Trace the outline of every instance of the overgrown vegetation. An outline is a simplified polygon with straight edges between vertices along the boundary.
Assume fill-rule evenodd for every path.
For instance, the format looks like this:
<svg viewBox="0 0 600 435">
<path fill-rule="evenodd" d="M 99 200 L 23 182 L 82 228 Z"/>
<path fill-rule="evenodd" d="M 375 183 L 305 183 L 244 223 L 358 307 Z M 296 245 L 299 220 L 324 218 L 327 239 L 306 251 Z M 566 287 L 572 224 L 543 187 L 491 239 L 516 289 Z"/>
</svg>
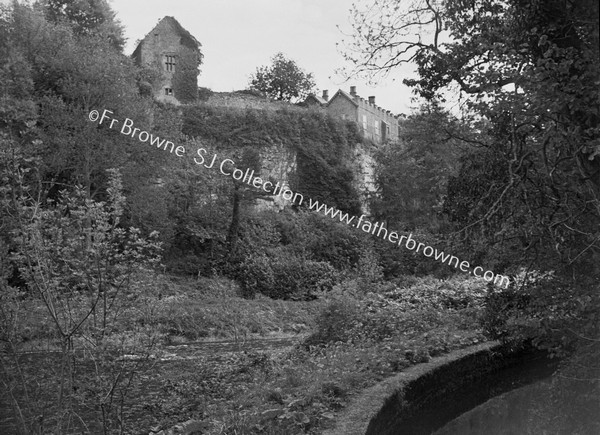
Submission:
<svg viewBox="0 0 600 435">
<path fill-rule="evenodd" d="M 445 91 L 454 86 L 464 99 L 462 119 L 441 122 L 435 139 L 442 137 L 447 144 L 464 144 L 458 170 L 442 181 L 447 186 L 442 197 L 436 183 L 428 184 L 442 201 L 439 206 L 457 255 L 478 257 L 496 270 L 516 274 L 523 268 L 535 273 L 554 274 L 555 279 L 529 288 L 516 287 L 498 298 L 511 298 L 511 292 L 521 302 L 509 305 L 537 319 L 539 335 L 563 339 L 545 344 L 560 349 L 568 343 L 582 342 L 578 335 L 591 339 L 598 336 L 600 229 L 599 95 L 596 84 L 600 75 L 597 1 L 568 2 L 539 0 L 530 2 L 485 0 L 436 2 L 420 1 L 402 8 L 393 0 L 385 0 L 365 9 L 355 6 L 352 16 L 354 30 L 352 39 L 346 46 L 346 54 L 358 73 L 386 74 L 402 63 L 417 62 L 419 78 L 404 81 L 432 105 L 443 100 Z M 577 300 L 592 308 L 579 313 L 577 308 L 556 301 Z M 395 31 L 398 27 L 419 29 L 426 38 L 416 40 L 416 34 Z M 395 187 L 383 168 L 384 193 Z M 396 219 L 399 215 L 393 207 L 381 210 Z M 414 172 L 426 176 L 429 165 Z M 579 321 L 579 315 L 585 315 L 587 320 Z M 529 322 L 522 334 L 529 333 Z"/>
<path fill-rule="evenodd" d="M 293 191 L 353 215 L 361 215 L 354 165 L 357 144 L 368 148 L 355 125 L 311 109 L 243 110 L 207 105 L 189 85 L 201 59 L 192 53 L 180 62 L 174 82 L 175 96 L 191 104 L 173 108 L 150 99 L 159 75 L 147 68 L 138 68 L 122 52 L 123 30 L 106 2 L 56 0 L 0 6 L 0 351 L 1 412 L 11 408 L 10 431 L 25 433 L 125 433 L 194 419 L 208 433 L 316 433 L 332 425 L 335 415 L 362 389 L 410 365 L 486 339 L 528 340 L 560 356 L 575 352 L 574 365 L 564 373 L 593 377 L 599 319 L 599 237 L 598 54 L 598 23 L 587 18 L 598 2 L 500 2 L 493 0 L 428 2 L 400 16 L 397 1 L 383 0 L 370 13 L 383 15 L 375 21 L 355 9 L 356 37 L 356 66 L 370 70 L 402 63 L 407 52 L 418 65 L 419 78 L 411 82 L 427 103 L 402 123 L 401 144 L 386 144 L 376 153 L 378 193 L 371 203 L 374 218 L 387 227 L 463 258 L 479 259 L 496 272 L 510 274 L 512 286 L 503 291 L 466 276 L 453 276 L 453 269 L 296 205 L 277 212 L 254 207 L 274 199 L 189 159 L 179 159 L 88 120 L 89 111 L 110 108 L 114 115 L 194 151 L 200 148 L 233 160 L 239 169 L 280 171 L 271 159 L 295 168 L 286 181 Z M 399 40 L 389 17 L 408 20 L 408 26 L 433 26 L 433 36 L 447 28 L 454 39 L 446 44 Z M 453 81 L 470 97 L 461 120 L 440 108 L 440 92 Z M 240 352 L 249 338 L 292 337 L 301 342 L 292 349 Z M 236 352 L 198 353 L 193 341 L 229 339 L 236 345 Z M 399 58 L 379 59 L 381 46 L 396 48 Z M 592 382 L 582 395 L 588 400 L 598 388 Z M 298 95 L 277 89 L 282 100 Z M 204 88 L 199 95 L 205 101 L 212 92 Z"/>
</svg>

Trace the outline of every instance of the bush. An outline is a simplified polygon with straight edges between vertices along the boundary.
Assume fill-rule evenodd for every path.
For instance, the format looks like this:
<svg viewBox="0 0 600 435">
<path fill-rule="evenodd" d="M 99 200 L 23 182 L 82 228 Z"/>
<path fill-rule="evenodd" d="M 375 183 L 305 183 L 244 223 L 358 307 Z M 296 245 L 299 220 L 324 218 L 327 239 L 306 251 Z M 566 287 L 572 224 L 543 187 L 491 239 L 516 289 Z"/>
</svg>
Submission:
<svg viewBox="0 0 600 435">
<path fill-rule="evenodd" d="M 401 310 L 409 310 L 413 308 L 428 307 L 439 309 L 449 309 L 456 310 L 468 308 L 482 308 L 487 294 L 486 284 L 483 280 L 470 277 L 458 276 L 448 280 L 441 280 L 429 277 L 419 279 L 415 281 L 408 279 L 400 278 L 396 280 L 402 287 L 393 288 L 384 293 L 385 297 L 398 303 Z"/>
<path fill-rule="evenodd" d="M 243 297 L 253 297 L 258 293 L 277 299 L 295 299 L 300 300 L 314 298 L 315 292 L 328 291 L 335 285 L 337 273 L 330 263 L 308 260 L 292 255 L 283 253 L 283 255 L 272 257 L 265 254 L 247 257 L 237 270 L 236 277 L 241 283 Z"/>
<path fill-rule="evenodd" d="M 375 247 L 383 269 L 384 276 L 389 279 L 401 276 L 410 275 L 422 276 L 429 275 L 434 275 L 440 278 L 447 278 L 455 272 L 455 268 L 437 261 L 433 258 L 429 258 L 423 255 L 422 250 L 418 253 L 413 250 L 406 249 L 405 241 L 399 246 L 386 240 L 377 237 Z M 440 251 L 448 253 L 455 253 L 446 240 L 437 235 L 419 231 L 409 232 L 398 231 L 399 236 L 408 236 L 412 233 L 412 238 L 417 242 L 434 247 Z"/>
<path fill-rule="evenodd" d="M 305 253 L 309 255 L 311 260 L 327 262 L 338 270 L 355 268 L 364 254 L 365 246 L 369 244 L 369 237 L 364 233 L 335 221 L 328 217 L 312 212 L 301 212 L 297 213 L 282 213 L 277 216 L 277 223 L 282 243 L 298 254 Z"/>
<path fill-rule="evenodd" d="M 320 312 L 316 320 L 316 325 L 315 332 L 305 340 L 304 345 L 317 345 L 338 342 L 345 342 L 352 338 L 352 332 L 356 326 L 360 323 L 362 316 L 358 304 L 349 299 L 334 299 Z"/>
<path fill-rule="evenodd" d="M 203 87 L 199 87 L 198 90 L 198 100 L 201 101 L 208 101 L 208 99 L 212 96 L 214 92 L 209 88 Z"/>
</svg>

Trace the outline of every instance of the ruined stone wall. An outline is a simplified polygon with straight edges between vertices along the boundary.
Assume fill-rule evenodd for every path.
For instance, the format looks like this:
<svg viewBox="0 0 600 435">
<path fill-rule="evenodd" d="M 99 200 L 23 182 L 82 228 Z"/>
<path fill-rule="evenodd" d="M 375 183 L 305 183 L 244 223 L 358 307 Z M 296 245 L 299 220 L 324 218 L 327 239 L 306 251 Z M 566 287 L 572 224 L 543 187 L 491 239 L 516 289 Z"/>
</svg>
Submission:
<svg viewBox="0 0 600 435">
<path fill-rule="evenodd" d="M 260 177 L 264 180 L 272 180 L 293 190 L 297 167 L 297 158 L 296 151 L 281 144 L 260 148 L 260 154 L 262 165 Z M 243 92 L 214 92 L 204 104 L 219 107 L 226 107 L 232 110 L 267 110 L 271 111 L 284 110 L 300 111 L 323 110 L 319 108 L 301 107 L 288 103 L 272 101 L 262 97 Z M 375 161 L 373 157 L 374 146 L 360 143 L 355 145 L 353 166 L 355 179 L 354 186 L 360 194 L 361 207 L 365 213 L 368 213 L 368 207 L 367 200 L 370 195 L 375 192 Z M 285 200 L 280 195 L 257 200 L 257 210 L 269 209 L 280 210 L 287 206 L 291 206 L 291 202 Z M 352 109 L 356 110 L 356 106 L 344 99 L 340 99 L 340 114 L 345 110 Z M 304 196 L 304 202 L 308 201 L 308 197 Z M 344 103 L 348 103 L 351 107 L 345 106 Z"/>
<path fill-rule="evenodd" d="M 167 71 L 165 62 L 167 55 L 177 57 L 177 52 L 181 46 L 181 37 L 170 21 L 163 19 L 145 38 L 141 44 L 139 56 L 142 65 L 150 67 L 162 73 L 162 79 L 159 84 L 154 90 L 156 99 L 175 104 L 180 104 L 172 94 L 168 95 L 164 89 L 173 89 L 172 80 L 174 71 Z"/>
<path fill-rule="evenodd" d="M 293 178 L 295 175 L 297 167 L 296 152 L 284 146 L 275 146 L 261 149 L 260 154 L 262 166 L 260 175 L 263 180 L 271 180 L 289 188 L 293 185 Z M 257 200 L 257 209 L 261 210 L 268 209 L 281 210 L 287 206 L 291 206 L 291 203 L 280 196 L 275 196 Z"/>
<path fill-rule="evenodd" d="M 219 107 L 227 107 L 237 109 L 246 109 L 269 110 L 275 111 L 284 109 L 301 111 L 306 109 L 286 102 L 278 101 L 274 101 L 267 98 L 259 96 L 249 92 L 241 91 L 237 91 L 233 92 L 213 92 L 206 102 L 209 105 Z"/>
<path fill-rule="evenodd" d="M 354 159 L 355 187 L 360 195 L 361 208 L 365 214 L 369 214 L 370 211 L 368 203 L 369 199 L 376 191 L 376 183 L 375 176 L 376 162 L 373 156 L 374 151 L 373 147 L 362 144 L 357 144 L 354 153 Z"/>
</svg>

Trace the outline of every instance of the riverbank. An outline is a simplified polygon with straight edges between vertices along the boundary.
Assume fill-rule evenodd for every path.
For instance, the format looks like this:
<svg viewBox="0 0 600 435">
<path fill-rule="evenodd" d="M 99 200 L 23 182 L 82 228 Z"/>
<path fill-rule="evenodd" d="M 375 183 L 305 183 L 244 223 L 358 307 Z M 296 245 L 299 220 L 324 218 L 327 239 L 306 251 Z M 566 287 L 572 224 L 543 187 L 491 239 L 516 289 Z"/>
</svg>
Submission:
<svg viewBox="0 0 600 435">
<path fill-rule="evenodd" d="M 348 285 L 310 302 L 278 301 L 263 297 L 249 300 L 237 296 L 234 283 L 222 279 L 199 281 L 161 278 L 143 292 L 144 302 L 137 303 L 118 333 L 121 337 L 131 333 L 133 326 L 151 332 L 156 339 L 152 353 L 135 368 L 136 374 L 124 393 L 122 418 L 125 423 L 125 433 L 138 434 L 161 431 L 192 420 L 202 425 L 205 434 L 235 433 L 318 434 L 331 427 L 342 410 L 365 389 L 413 365 L 484 340 L 478 319 L 481 309 L 479 283 L 462 280 L 411 279 L 403 289 L 383 283 L 387 291 L 350 294 L 361 289 L 360 282 Z M 50 384 L 58 362 L 46 355 L 40 359 L 20 362 L 32 381 L 44 375 L 45 391 L 55 391 Z M 283 339 L 283 346 L 253 348 L 253 339 L 273 337 Z M 89 422 L 100 418 L 99 408 L 81 406 L 75 410 Z M 92 388 L 95 379 L 92 362 L 81 361 L 80 370 L 89 367 L 89 385 L 83 384 L 78 388 Z M 136 362 L 136 358 L 123 356 L 118 359 L 107 359 L 105 363 L 117 366 L 120 361 Z M 38 398 L 40 407 L 52 398 L 47 394 Z"/>
</svg>

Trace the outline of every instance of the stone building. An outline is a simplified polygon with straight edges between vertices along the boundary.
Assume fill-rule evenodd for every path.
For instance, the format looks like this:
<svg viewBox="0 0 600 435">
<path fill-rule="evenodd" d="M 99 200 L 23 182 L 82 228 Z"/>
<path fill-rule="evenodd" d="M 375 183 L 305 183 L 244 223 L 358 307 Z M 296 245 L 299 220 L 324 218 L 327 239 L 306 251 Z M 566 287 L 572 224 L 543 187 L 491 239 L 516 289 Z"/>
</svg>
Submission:
<svg viewBox="0 0 600 435">
<path fill-rule="evenodd" d="M 177 104 L 182 100 L 195 100 L 197 93 L 197 66 L 201 63 L 202 55 L 200 49 L 201 45 L 191 33 L 184 29 L 174 17 L 166 16 L 141 40 L 131 56 L 138 65 L 148 67 L 160 73 L 160 78 L 152 90 L 157 100 Z M 185 92 L 196 93 L 193 95 L 176 96 L 174 81 L 174 77 L 178 74 L 183 83 L 178 84 L 180 93 Z M 188 68 L 188 72 L 182 75 L 182 71 L 184 64 Z"/>
<path fill-rule="evenodd" d="M 399 136 L 399 117 L 384 109 L 376 105 L 375 96 L 370 96 L 366 100 L 357 94 L 355 86 L 350 86 L 350 94 L 340 89 L 329 100 L 328 95 L 328 91 L 324 90 L 322 96 L 310 95 L 305 101 L 306 106 L 322 106 L 330 115 L 356 122 L 361 130 L 364 136 L 377 144 L 381 144 L 387 141 L 397 141 Z"/>
</svg>

